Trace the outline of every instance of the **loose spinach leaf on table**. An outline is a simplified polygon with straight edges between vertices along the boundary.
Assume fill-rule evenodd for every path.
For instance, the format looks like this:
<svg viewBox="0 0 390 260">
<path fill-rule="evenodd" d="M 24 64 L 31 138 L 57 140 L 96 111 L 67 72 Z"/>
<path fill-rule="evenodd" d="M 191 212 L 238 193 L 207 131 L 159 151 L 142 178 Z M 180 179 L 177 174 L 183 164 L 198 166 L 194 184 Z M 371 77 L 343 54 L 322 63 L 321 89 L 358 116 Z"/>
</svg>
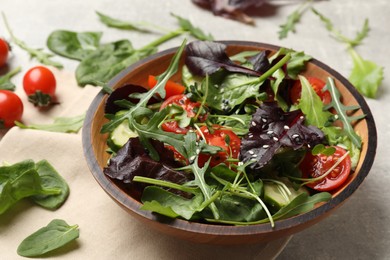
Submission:
<svg viewBox="0 0 390 260">
<path fill-rule="evenodd" d="M 22 49 L 26 51 L 30 54 L 31 58 L 36 58 L 40 63 L 56 67 L 60 69 L 64 66 L 60 63 L 52 60 L 51 58 L 53 55 L 49 53 L 44 52 L 42 49 L 37 49 L 29 47 L 26 43 L 16 37 L 13 33 L 4 14 L 5 13 L 2 13 L 3 19 L 7 30 L 11 37 L 12 42 L 13 42 Z"/>
<path fill-rule="evenodd" d="M 56 209 L 60 207 L 66 200 L 69 194 L 69 189 L 68 185 L 64 179 L 63 179 L 49 162 L 45 160 L 43 160 L 36 163 L 35 167 L 40 177 L 42 187 L 46 189 L 60 189 L 61 193 L 57 195 L 36 195 L 31 198 L 34 202 L 43 207 L 49 209 Z"/>
<path fill-rule="evenodd" d="M 4 90 L 8 90 L 13 91 L 15 90 L 15 85 L 11 82 L 11 78 L 21 71 L 21 67 L 18 67 L 14 69 L 6 74 L 2 76 L 0 76 L 0 89 Z"/>
<path fill-rule="evenodd" d="M 79 229 L 78 225 L 74 225 L 70 226 L 64 220 L 58 219 L 54 219 L 46 226 L 38 230 L 29 236 L 25 238 L 17 248 L 17 253 L 22 256 L 29 257 L 33 257 L 40 256 L 59 248 L 71 242 L 79 237 Z"/>
<path fill-rule="evenodd" d="M 72 117 L 61 117 L 55 118 L 53 123 L 51 124 L 47 124 L 43 125 L 39 124 L 24 125 L 23 123 L 16 121 L 15 124 L 19 127 L 23 129 L 32 129 L 48 131 L 52 132 L 73 133 L 77 133 L 81 128 L 83 124 L 85 116 L 85 114 L 83 114 L 78 116 Z"/>
<path fill-rule="evenodd" d="M 65 201 L 69 193 L 69 189 L 66 183 L 58 174 L 52 166 L 46 161 L 41 161 L 36 164 L 31 160 L 25 160 L 9 166 L 4 166 L 0 167 L 0 215 L 20 200 L 28 197 L 33 199 L 40 205 L 47 208 L 57 208 Z"/>
<path fill-rule="evenodd" d="M 102 34 L 101 32 L 76 32 L 65 30 L 56 30 L 50 34 L 47 40 L 47 45 L 50 50 L 58 55 L 63 56 L 67 58 L 78 60 L 82 60 L 99 47 Z"/>
</svg>

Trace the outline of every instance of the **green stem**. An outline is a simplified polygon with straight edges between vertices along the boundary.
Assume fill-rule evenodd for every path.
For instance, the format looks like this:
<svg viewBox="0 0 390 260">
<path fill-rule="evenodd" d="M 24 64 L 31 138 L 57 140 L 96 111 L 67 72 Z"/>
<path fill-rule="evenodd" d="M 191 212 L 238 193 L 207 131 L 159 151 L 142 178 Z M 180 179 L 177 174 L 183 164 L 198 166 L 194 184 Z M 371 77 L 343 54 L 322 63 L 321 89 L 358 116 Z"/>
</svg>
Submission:
<svg viewBox="0 0 390 260">
<path fill-rule="evenodd" d="M 170 188 L 193 194 L 195 194 L 195 189 L 187 187 L 174 183 L 166 181 L 150 178 L 139 176 L 135 176 L 132 181 L 146 183 L 164 187 L 169 188 Z"/>
<path fill-rule="evenodd" d="M 43 189 L 42 190 L 41 195 L 57 195 L 61 194 L 62 190 L 58 188 L 45 188 Z"/>
<path fill-rule="evenodd" d="M 160 45 L 178 36 L 184 34 L 182 33 L 186 32 L 180 29 L 181 30 L 172 31 L 165 35 L 155 40 L 141 48 L 140 50 L 144 50 L 159 46 Z"/>
<path fill-rule="evenodd" d="M 4 75 L 3 77 L 9 80 L 10 79 L 21 71 L 21 67 L 20 66 L 16 68 Z"/>
</svg>

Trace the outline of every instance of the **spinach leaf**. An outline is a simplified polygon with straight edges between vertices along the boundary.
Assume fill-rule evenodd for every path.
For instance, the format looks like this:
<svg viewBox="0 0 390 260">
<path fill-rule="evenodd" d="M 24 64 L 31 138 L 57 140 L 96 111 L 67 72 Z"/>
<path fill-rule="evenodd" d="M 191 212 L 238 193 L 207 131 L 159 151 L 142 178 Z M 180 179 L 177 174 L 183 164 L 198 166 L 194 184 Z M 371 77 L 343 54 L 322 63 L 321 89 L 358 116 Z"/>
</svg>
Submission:
<svg viewBox="0 0 390 260">
<path fill-rule="evenodd" d="M 0 214 L 4 213 L 4 212 L 21 199 L 28 197 L 32 198 L 37 204 L 47 208 L 58 208 L 66 199 L 69 193 L 69 189 L 66 183 L 58 174 L 52 166 L 46 161 L 41 161 L 36 164 L 31 160 L 26 160 L 13 164 L 14 165 L 0 167 Z"/>
<path fill-rule="evenodd" d="M 64 66 L 60 63 L 52 60 L 51 58 L 53 55 L 45 52 L 40 49 L 37 49 L 29 47 L 26 43 L 16 37 L 13 33 L 4 14 L 5 13 L 2 13 L 3 19 L 7 30 L 11 37 L 12 42 L 13 42 L 22 49 L 26 51 L 30 54 L 31 58 L 36 58 L 40 63 L 56 67 L 60 69 Z"/>
<path fill-rule="evenodd" d="M 197 39 L 206 41 L 210 41 L 214 40 L 213 36 L 210 34 L 206 35 L 200 28 L 194 26 L 189 20 L 175 14 L 171 13 L 171 15 L 177 19 L 181 28 L 182 29 L 187 32 L 188 32 L 194 37 Z"/>
<path fill-rule="evenodd" d="M 3 90 L 7 90 L 14 91 L 15 89 L 15 85 L 11 82 L 11 78 L 21 71 L 21 67 L 18 67 L 14 69 L 6 74 L 2 76 L 0 76 L 0 89 Z"/>
<path fill-rule="evenodd" d="M 147 210 L 155 212 L 170 217 L 175 218 L 179 216 L 183 217 L 185 219 L 190 220 L 196 212 L 199 212 L 203 210 L 205 206 L 204 203 L 204 199 L 202 193 L 198 190 L 195 195 L 190 199 L 185 198 L 181 196 L 174 194 L 159 187 L 154 186 L 150 186 L 145 188 L 142 197 L 143 206 L 141 206 L 141 210 Z"/>
<path fill-rule="evenodd" d="M 23 129 L 32 129 L 48 131 L 52 132 L 73 133 L 77 133 L 81 128 L 83 124 L 85 116 L 84 114 L 81 115 L 73 117 L 61 117 L 55 118 L 53 123 L 52 124 L 48 124 L 42 125 L 38 124 L 24 125 L 23 123 L 19 122 L 16 121 L 15 124 L 19 127 Z"/>
<path fill-rule="evenodd" d="M 100 41 L 102 34 L 101 32 L 76 32 L 64 30 L 56 30 L 50 34 L 47 40 L 47 45 L 50 50 L 55 53 L 61 56 L 72 59 L 79 60 L 83 59 L 99 47 Z"/>
<path fill-rule="evenodd" d="M 31 257 L 40 256 L 59 248 L 71 242 L 79 237 L 79 229 L 78 225 L 69 226 L 64 220 L 54 219 L 46 226 L 38 230 L 29 236 L 25 238 L 17 248 L 17 253 L 22 256 Z"/>
<path fill-rule="evenodd" d="M 32 197 L 32 200 L 39 205 L 45 208 L 52 209 L 56 209 L 60 207 L 66 200 L 69 194 L 69 188 L 65 180 L 63 179 L 49 162 L 45 160 L 37 162 L 35 166 L 41 180 L 41 184 L 43 188 L 48 189 L 57 189 L 61 190 L 61 193 L 57 195 L 36 195 Z"/>
<path fill-rule="evenodd" d="M 103 82 L 107 82 L 118 73 L 130 65 L 150 55 L 156 51 L 156 48 L 144 49 L 136 51 L 128 40 L 122 40 L 99 46 L 96 50 L 87 55 L 80 63 L 76 69 L 76 78 L 79 85 L 84 86 L 88 84 L 95 85 L 97 81 Z"/>
</svg>

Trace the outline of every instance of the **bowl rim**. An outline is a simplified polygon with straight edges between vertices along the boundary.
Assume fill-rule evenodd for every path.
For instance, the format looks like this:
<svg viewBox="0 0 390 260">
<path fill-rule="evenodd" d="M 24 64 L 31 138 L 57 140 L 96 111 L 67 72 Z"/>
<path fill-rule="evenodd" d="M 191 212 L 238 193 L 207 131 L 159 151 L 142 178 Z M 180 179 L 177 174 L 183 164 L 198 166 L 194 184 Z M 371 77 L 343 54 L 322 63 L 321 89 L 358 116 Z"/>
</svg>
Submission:
<svg viewBox="0 0 390 260">
<path fill-rule="evenodd" d="M 241 235 L 252 235 L 262 233 L 267 233 L 286 230 L 290 228 L 316 219 L 339 205 L 354 193 L 368 174 L 373 164 L 376 153 L 377 143 L 377 133 L 374 119 L 369 107 L 362 95 L 356 89 L 345 77 L 324 63 L 314 58 L 309 61 L 327 72 L 342 83 L 354 97 L 360 106 L 362 111 L 366 116 L 368 135 L 368 144 L 366 156 L 364 159 L 358 175 L 347 187 L 329 201 L 310 211 L 296 216 L 281 220 L 277 220 L 274 227 L 267 223 L 253 225 L 239 226 L 233 226 L 218 224 L 212 224 L 193 222 L 181 219 L 176 219 L 169 221 L 162 221 L 152 212 L 141 210 L 139 208 L 142 204 L 124 193 L 121 189 L 110 181 L 104 174 L 98 163 L 93 151 L 91 130 L 93 118 L 96 110 L 106 94 L 103 90 L 99 92 L 92 102 L 87 111 L 82 131 L 82 140 L 84 153 L 89 168 L 94 177 L 103 189 L 110 197 L 115 198 L 116 202 L 121 206 L 130 210 L 141 217 L 146 218 L 152 221 L 158 221 L 174 228 L 189 232 L 207 234 L 224 235 L 228 236 Z M 119 83 L 123 77 L 139 66 L 152 60 L 168 55 L 174 54 L 179 47 L 174 47 L 154 54 L 131 65 L 122 71 L 107 83 L 111 88 Z M 258 42 L 229 40 L 231 41 L 216 41 L 228 45 L 263 48 L 275 51 L 280 50 L 281 46 Z"/>
</svg>

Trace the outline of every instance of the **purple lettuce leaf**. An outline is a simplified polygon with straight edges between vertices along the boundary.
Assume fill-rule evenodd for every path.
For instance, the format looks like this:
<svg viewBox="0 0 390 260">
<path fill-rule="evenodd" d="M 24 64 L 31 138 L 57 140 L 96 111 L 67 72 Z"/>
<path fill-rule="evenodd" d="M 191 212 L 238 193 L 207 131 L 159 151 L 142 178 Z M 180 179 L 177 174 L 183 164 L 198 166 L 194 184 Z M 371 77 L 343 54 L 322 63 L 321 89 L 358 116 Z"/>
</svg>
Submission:
<svg viewBox="0 0 390 260">
<path fill-rule="evenodd" d="M 247 60 L 253 65 L 253 70 L 254 70 L 260 73 L 264 73 L 272 67 L 269 61 L 268 56 L 270 53 L 270 51 L 268 50 L 267 50 L 259 52 L 256 56 L 251 57 Z"/>
<path fill-rule="evenodd" d="M 242 73 L 248 75 L 255 76 L 259 76 L 262 74 L 252 69 L 250 69 L 242 66 L 232 61 L 228 56 L 225 51 L 226 49 L 226 45 L 221 43 L 215 42 L 195 41 L 188 44 L 185 51 L 186 53 L 185 63 L 189 69 L 192 74 L 199 76 L 203 76 L 210 75 L 216 72 L 222 68 L 228 71 L 238 73 Z"/>
<path fill-rule="evenodd" d="M 324 135 L 322 131 L 313 126 L 304 126 L 304 117 L 301 111 L 297 110 L 290 112 L 285 112 L 278 106 L 276 102 L 271 102 L 267 103 L 263 103 L 256 111 L 253 115 L 248 134 L 241 141 L 240 160 L 246 162 L 253 159 L 255 163 L 251 164 L 250 168 L 254 170 L 258 170 L 265 166 L 281 148 L 288 147 L 296 150 L 305 147 L 313 147 L 317 144 L 322 143 L 324 139 Z"/>
<path fill-rule="evenodd" d="M 173 169 L 183 166 L 174 160 L 174 156 L 172 151 L 164 147 L 162 142 L 154 140 L 149 140 L 159 154 L 160 158 L 160 161 L 155 161 L 150 157 L 138 138 L 130 138 L 128 142 L 121 148 L 115 156 L 111 158 L 107 166 L 103 170 L 104 174 L 115 180 L 136 199 L 140 199 L 143 190 L 147 185 L 143 183 L 132 181 L 135 176 L 140 176 L 182 184 L 190 180 L 190 176 L 182 172 Z M 180 191 L 176 193 L 181 195 Z"/>
<path fill-rule="evenodd" d="M 210 9 L 214 15 L 221 16 L 226 18 L 236 20 L 248 24 L 254 24 L 254 20 L 250 17 L 244 13 L 247 9 L 257 8 L 264 4 L 267 1 L 263 0 L 192 0 L 192 2 L 204 8 Z"/>
</svg>

